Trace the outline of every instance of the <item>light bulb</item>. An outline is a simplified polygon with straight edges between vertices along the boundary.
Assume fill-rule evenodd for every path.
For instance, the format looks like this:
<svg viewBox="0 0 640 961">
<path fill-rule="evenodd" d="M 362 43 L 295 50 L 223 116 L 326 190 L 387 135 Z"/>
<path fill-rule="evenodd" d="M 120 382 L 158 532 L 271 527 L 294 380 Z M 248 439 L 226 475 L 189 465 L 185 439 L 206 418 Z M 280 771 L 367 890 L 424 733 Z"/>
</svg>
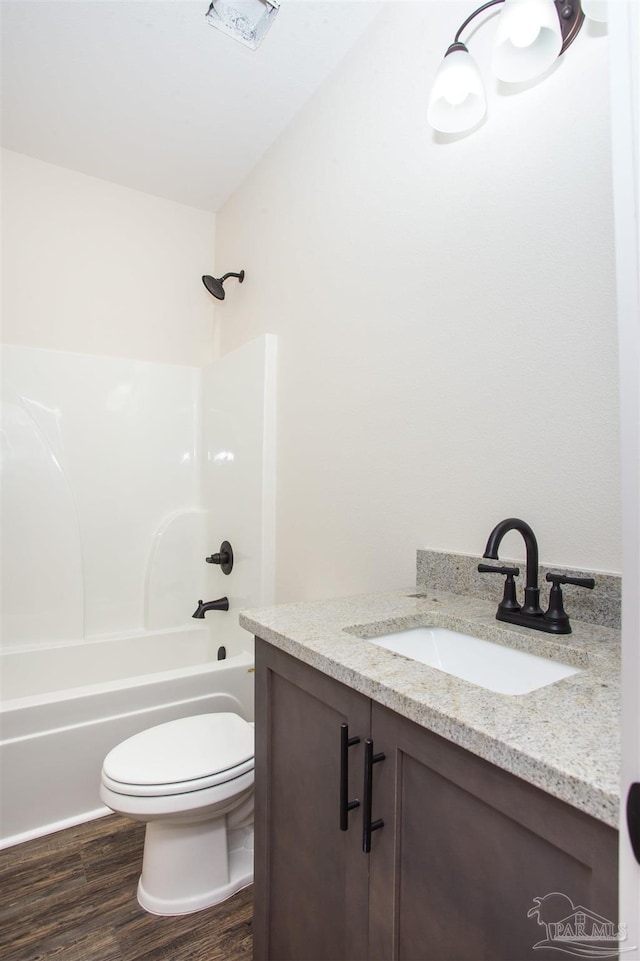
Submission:
<svg viewBox="0 0 640 961">
<path fill-rule="evenodd" d="M 468 80 L 464 70 L 456 70 L 451 72 L 447 88 L 442 92 L 445 99 L 450 105 L 455 106 L 461 105 L 470 93 Z"/>
<path fill-rule="evenodd" d="M 510 39 L 514 45 L 521 48 L 530 46 L 538 37 L 540 29 L 536 22 L 524 18 L 519 22 L 514 24 L 510 33 Z"/>
</svg>

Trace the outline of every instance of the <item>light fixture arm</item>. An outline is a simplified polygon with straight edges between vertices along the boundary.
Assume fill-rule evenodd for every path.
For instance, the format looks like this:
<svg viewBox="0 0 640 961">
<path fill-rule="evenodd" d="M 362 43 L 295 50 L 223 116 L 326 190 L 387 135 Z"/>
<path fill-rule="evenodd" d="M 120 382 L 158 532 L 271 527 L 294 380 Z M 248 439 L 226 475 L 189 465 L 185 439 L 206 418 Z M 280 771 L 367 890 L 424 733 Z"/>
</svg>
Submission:
<svg viewBox="0 0 640 961">
<path fill-rule="evenodd" d="M 462 33 L 471 22 L 479 15 L 491 7 L 505 2 L 502 0 L 490 0 L 478 8 L 467 18 L 459 28 L 454 38 L 454 44 L 460 43 L 460 37 Z"/>
<path fill-rule="evenodd" d="M 576 37 L 584 21 L 584 14 L 581 7 L 580 0 L 554 0 L 559 19 L 563 42 L 560 53 L 563 53 Z M 453 43 L 449 48 L 447 53 L 460 48 L 456 46 L 461 43 L 460 38 L 461 34 L 476 17 L 491 7 L 504 3 L 506 0 L 489 0 L 471 14 L 463 23 L 456 32 Z"/>
</svg>

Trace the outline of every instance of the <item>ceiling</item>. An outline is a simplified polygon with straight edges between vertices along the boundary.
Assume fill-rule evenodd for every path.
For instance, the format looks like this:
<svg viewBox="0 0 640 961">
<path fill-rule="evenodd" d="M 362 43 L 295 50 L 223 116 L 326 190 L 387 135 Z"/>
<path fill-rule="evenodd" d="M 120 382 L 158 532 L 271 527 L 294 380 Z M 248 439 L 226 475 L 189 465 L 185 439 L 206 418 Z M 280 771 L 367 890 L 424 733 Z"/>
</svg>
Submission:
<svg viewBox="0 0 640 961">
<path fill-rule="evenodd" d="M 382 4 L 365 0 L 284 0 L 268 36 L 255 52 L 211 27 L 205 18 L 209 0 L 2 0 L 0 7 L 2 39 L 2 146 L 29 156 L 188 205 L 215 211 L 235 190 L 299 110 L 379 14 Z"/>
</svg>

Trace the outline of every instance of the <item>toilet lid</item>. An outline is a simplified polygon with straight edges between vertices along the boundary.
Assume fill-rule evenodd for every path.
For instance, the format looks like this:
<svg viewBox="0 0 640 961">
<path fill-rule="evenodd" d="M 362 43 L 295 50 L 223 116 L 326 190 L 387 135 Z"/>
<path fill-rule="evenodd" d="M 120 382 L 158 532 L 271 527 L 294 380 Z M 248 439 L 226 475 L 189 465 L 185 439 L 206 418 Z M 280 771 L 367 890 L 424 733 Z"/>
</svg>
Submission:
<svg viewBox="0 0 640 961">
<path fill-rule="evenodd" d="M 164 723 L 141 732 L 122 742 L 106 756 L 102 771 L 110 780 L 131 785 L 166 785 L 206 778 L 241 766 L 245 768 L 254 755 L 254 727 L 234 713 L 217 713 L 187 717 Z"/>
</svg>

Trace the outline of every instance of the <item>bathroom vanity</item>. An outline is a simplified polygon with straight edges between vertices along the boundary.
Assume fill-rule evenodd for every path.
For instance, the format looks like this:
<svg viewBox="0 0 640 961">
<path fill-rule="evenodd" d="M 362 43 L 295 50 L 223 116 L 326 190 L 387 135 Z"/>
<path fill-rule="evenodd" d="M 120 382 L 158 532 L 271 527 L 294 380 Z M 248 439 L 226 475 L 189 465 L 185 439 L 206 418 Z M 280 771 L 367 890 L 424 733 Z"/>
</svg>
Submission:
<svg viewBox="0 0 640 961">
<path fill-rule="evenodd" d="M 618 636 L 613 629 L 577 623 L 570 638 L 541 639 L 535 632 L 496 624 L 489 602 L 433 591 L 421 596 L 402 593 L 278 607 L 242 615 L 241 623 L 256 635 L 256 761 L 254 958 L 276 961 L 319 961 L 323 959 L 516 961 L 559 956 L 556 948 L 533 947 L 547 937 L 546 923 L 563 903 L 617 922 Z M 498 694 L 372 644 L 367 637 L 432 623 L 572 664 L 580 672 L 521 696 Z"/>
</svg>

